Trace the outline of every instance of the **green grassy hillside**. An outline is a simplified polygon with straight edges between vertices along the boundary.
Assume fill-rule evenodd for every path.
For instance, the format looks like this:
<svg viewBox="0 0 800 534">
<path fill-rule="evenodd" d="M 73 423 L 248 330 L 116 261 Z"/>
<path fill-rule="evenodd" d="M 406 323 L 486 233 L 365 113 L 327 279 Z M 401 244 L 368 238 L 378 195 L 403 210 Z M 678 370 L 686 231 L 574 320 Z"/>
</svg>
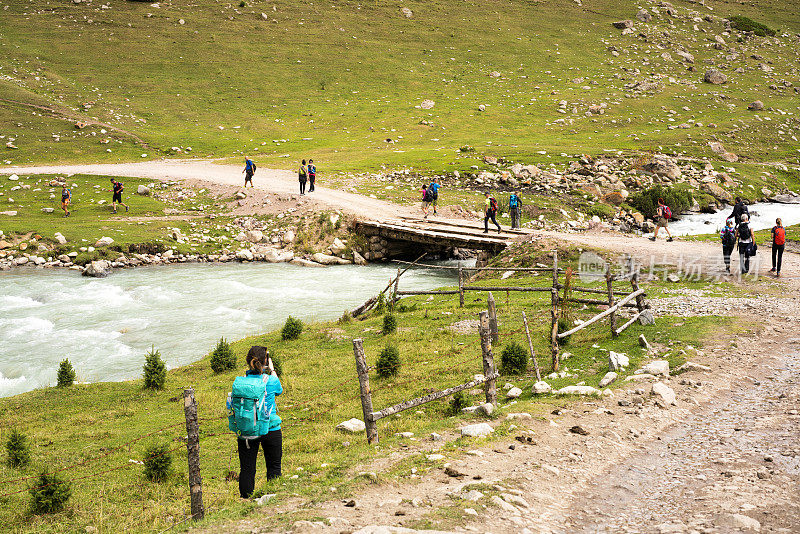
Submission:
<svg viewBox="0 0 800 534">
<path fill-rule="evenodd" d="M 405 18 L 398 3 L 345 1 L 317 2 L 250 0 L 244 2 L 171 0 L 160 3 L 86 0 L 80 3 L 7 0 L 0 29 L 0 134 L 19 148 L 3 149 L 2 160 L 17 164 L 50 161 L 114 161 L 175 155 L 230 156 L 253 152 L 266 165 L 290 167 L 301 156 L 313 156 L 325 170 L 410 166 L 432 170 L 466 168 L 485 152 L 529 160 L 545 159 L 542 154 L 655 150 L 711 155 L 706 141 L 719 137 L 729 150 L 754 159 L 797 161 L 797 101 L 800 13 L 789 3 L 771 0 L 746 3 L 709 1 L 705 5 L 676 1 L 677 17 L 662 13 L 627 36 L 610 26 L 612 21 L 635 16 L 639 4 L 630 1 L 588 0 L 581 6 L 572 0 L 459 2 L 439 0 L 403 2 L 414 14 Z M 719 17 L 743 14 L 779 31 L 777 36 L 737 42 L 736 35 L 726 36 L 722 51 L 711 46 L 724 29 Z M 700 82 L 706 69 L 715 65 L 729 76 L 729 84 L 714 87 Z M 643 81 L 659 82 L 654 93 L 638 93 L 624 86 Z M 695 73 L 674 52 L 683 47 L 695 56 Z M 477 147 L 475 155 L 458 161 L 455 150 L 466 143 Z M 104 122 L 118 130 L 98 125 L 76 130 L 72 123 L 77 120 Z M 745 109 L 755 99 L 763 100 L 768 110 L 756 114 Z M 586 116 L 589 105 L 607 105 L 603 115 Z M 688 121 L 704 123 L 687 129 L 667 129 Z M 429 111 L 418 107 L 427 98 L 436 103 Z M 563 114 L 558 111 L 560 100 L 568 101 Z M 764 73 L 759 62 L 774 70 Z"/>
</svg>

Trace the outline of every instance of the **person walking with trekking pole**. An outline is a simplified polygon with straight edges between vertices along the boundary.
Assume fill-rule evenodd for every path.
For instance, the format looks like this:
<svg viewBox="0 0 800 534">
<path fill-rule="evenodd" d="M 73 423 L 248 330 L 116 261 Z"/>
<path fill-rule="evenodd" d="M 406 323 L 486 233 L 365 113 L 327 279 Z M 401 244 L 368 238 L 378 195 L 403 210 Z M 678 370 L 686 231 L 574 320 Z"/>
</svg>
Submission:
<svg viewBox="0 0 800 534">
<path fill-rule="evenodd" d="M 497 221 L 496 216 L 498 209 L 498 204 L 495 198 L 491 196 L 488 190 L 485 194 L 485 216 L 484 221 L 485 229 L 484 233 L 488 233 L 488 221 L 490 220 L 496 225 L 498 233 L 502 233 L 501 227 Z"/>
<path fill-rule="evenodd" d="M 775 273 L 776 277 L 780 277 L 780 273 L 782 264 L 782 258 L 785 246 L 785 228 L 783 227 L 781 218 L 776 218 L 776 225 L 771 229 L 772 241 L 772 267 L 769 271 Z"/>
<path fill-rule="evenodd" d="M 429 184 L 428 189 L 431 193 L 431 203 L 433 210 L 434 215 L 437 215 L 438 197 L 440 185 L 438 182 L 438 178 L 434 178 L 430 185 Z"/>
<path fill-rule="evenodd" d="M 672 211 L 664 202 L 660 197 L 658 200 L 658 206 L 656 210 L 656 226 L 654 234 L 650 239 L 652 241 L 656 241 L 660 227 L 664 229 L 667 233 L 668 237 L 667 241 L 672 243 L 673 239 L 668 227 L 668 222 L 672 217 Z"/>
<path fill-rule="evenodd" d="M 303 159 L 299 168 L 298 175 L 299 182 L 300 188 L 300 196 L 305 195 L 306 186 L 307 180 L 307 170 L 306 161 L 307 160 Z"/>
<path fill-rule="evenodd" d="M 509 198 L 509 212 L 511 220 L 511 229 L 520 228 L 521 213 L 522 207 L 522 200 L 517 191 L 514 191 Z"/>
<path fill-rule="evenodd" d="M 752 254 L 755 243 L 754 235 L 749 225 L 749 216 L 746 214 L 741 214 L 740 221 L 736 231 L 736 237 L 738 241 L 738 245 L 740 266 L 740 270 L 741 274 L 749 273 L 750 265 L 750 258 Z"/>
<path fill-rule="evenodd" d="M 253 185 L 252 178 L 256 170 L 256 164 L 252 160 L 245 156 L 245 167 L 242 172 L 245 174 L 245 178 L 244 187 L 247 187 L 248 181 L 252 189 Z"/>
</svg>

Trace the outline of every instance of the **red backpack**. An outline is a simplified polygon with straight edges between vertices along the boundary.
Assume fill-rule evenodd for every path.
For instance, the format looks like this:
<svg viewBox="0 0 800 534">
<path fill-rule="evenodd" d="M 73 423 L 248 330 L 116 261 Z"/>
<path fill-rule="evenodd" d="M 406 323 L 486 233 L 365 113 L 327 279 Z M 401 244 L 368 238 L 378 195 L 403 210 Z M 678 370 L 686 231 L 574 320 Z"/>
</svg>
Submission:
<svg viewBox="0 0 800 534">
<path fill-rule="evenodd" d="M 498 209 L 498 204 L 495 198 L 493 197 L 491 197 L 489 198 L 490 202 L 490 209 L 491 211 L 496 212 Z"/>
<path fill-rule="evenodd" d="M 775 245 L 785 245 L 785 228 L 781 226 L 782 227 L 773 227 L 773 237 L 774 241 L 773 241 Z"/>
</svg>

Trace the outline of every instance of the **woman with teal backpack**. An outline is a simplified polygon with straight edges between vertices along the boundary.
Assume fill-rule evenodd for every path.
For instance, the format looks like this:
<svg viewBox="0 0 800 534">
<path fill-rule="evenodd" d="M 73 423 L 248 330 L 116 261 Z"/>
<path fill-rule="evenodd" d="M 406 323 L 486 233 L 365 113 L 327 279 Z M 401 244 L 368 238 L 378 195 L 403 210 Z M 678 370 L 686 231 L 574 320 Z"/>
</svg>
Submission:
<svg viewBox="0 0 800 534">
<path fill-rule="evenodd" d="M 228 410 L 229 428 L 237 433 L 237 445 L 240 462 L 239 489 L 241 498 L 250 498 L 254 490 L 256 469 L 259 447 L 263 448 L 267 472 L 267 481 L 281 476 L 282 443 L 281 420 L 277 413 L 275 398 L 284 391 L 265 346 L 252 346 L 245 358 L 249 368 L 244 376 L 235 378 L 228 400 Z"/>
</svg>

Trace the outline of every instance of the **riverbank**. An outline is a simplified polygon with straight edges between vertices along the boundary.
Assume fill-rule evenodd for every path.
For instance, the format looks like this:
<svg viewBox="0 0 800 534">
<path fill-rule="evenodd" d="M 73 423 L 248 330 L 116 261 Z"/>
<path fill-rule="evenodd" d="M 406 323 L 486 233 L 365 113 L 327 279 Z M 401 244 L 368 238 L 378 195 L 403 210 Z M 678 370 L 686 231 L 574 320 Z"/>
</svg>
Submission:
<svg viewBox="0 0 800 534">
<path fill-rule="evenodd" d="M 235 444 L 224 425 L 223 398 L 234 376 L 242 370 L 244 353 L 251 344 L 265 344 L 282 362 L 285 393 L 279 403 L 284 423 L 284 478 L 266 483 L 259 477 L 259 494 L 277 494 L 266 506 L 274 517 L 269 524 L 284 525 L 304 515 L 303 508 L 317 501 L 348 498 L 378 481 L 401 481 L 440 468 L 442 461 L 424 457 L 433 449 L 454 452 L 472 447 L 472 439 L 455 439 L 451 431 L 455 425 L 483 420 L 475 415 L 447 416 L 445 400 L 380 422 L 381 446 L 367 446 L 362 434 L 347 435 L 333 429 L 336 424 L 361 414 L 352 355 L 352 338 L 362 337 L 370 365 L 384 346 L 394 343 L 400 351 L 402 366 L 397 378 L 371 378 L 375 406 L 386 406 L 432 389 L 448 387 L 482 371 L 477 333 L 460 326 L 471 322 L 486 303 L 480 294 L 460 308 L 452 296 L 421 296 L 402 300 L 397 311 L 398 332 L 385 336 L 380 333 L 384 317 L 375 313 L 362 321 L 309 323 L 298 341 L 282 341 L 278 332 L 244 339 L 233 344 L 238 369 L 218 375 L 211 373 L 208 356 L 196 363 L 169 371 L 164 392 L 144 392 L 139 381 L 77 385 L 71 388 L 44 389 L 0 400 L 0 421 L 4 430 L 19 428 L 32 439 L 34 464 L 23 472 L 0 466 L 2 521 L 19 532 L 82 531 L 88 526 L 144 532 L 164 530 L 186 514 L 185 449 L 181 441 L 183 417 L 178 401 L 180 388 L 191 385 L 196 388 L 201 420 L 202 470 L 210 523 L 236 518 L 256 505 L 240 501 L 230 471 L 236 471 Z M 726 328 L 727 321 L 714 317 L 673 320 L 659 315 L 657 329 L 635 325 L 613 341 L 604 327 L 574 336 L 567 347 L 561 375 L 547 380 L 555 388 L 581 383 L 596 386 L 606 370 L 606 351 L 626 352 L 631 358 L 630 374 L 649 358 L 635 338 L 642 333 L 674 369 L 701 347 L 705 335 Z M 508 301 L 497 296 L 502 339 L 498 352 L 513 340 L 527 347 L 519 311 L 526 310 L 539 366 L 546 370 L 550 360 L 545 332 L 550 300 L 532 293 L 514 293 Z M 45 464 L 73 481 L 74 499 L 66 512 L 50 516 L 29 516 L 25 510 L 27 481 L 6 482 L 32 474 Z M 531 364 L 525 376 L 504 376 L 498 383 L 512 382 L 523 390 L 515 405 L 504 399 L 501 410 L 494 417 L 497 437 L 507 436 L 514 423 L 502 419 L 507 412 L 527 411 L 536 416 L 545 414 L 564 401 L 533 396 L 530 387 L 535 380 Z M 173 449 L 175 475 L 159 486 L 144 480 L 139 464 L 146 444 L 167 443 Z M 545 261 L 546 251 L 516 249 L 505 258 Z M 505 282 L 516 286 L 548 284 L 544 277 L 516 275 Z M 663 281 L 646 285 L 650 300 L 659 297 Z M 570 266 L 578 256 L 575 250 L 562 252 L 562 266 Z M 447 437 L 443 443 L 423 439 L 434 431 Z M 588 317 L 594 309 L 575 309 L 575 319 Z M 467 395 L 469 403 L 480 403 L 480 389 Z M 501 280 L 488 278 L 474 283 L 496 285 Z M 31 403 L 40 407 L 35 414 L 22 409 Z M 715 292 L 729 286 L 713 284 Z M 293 513 L 273 515 L 291 509 Z"/>
</svg>

